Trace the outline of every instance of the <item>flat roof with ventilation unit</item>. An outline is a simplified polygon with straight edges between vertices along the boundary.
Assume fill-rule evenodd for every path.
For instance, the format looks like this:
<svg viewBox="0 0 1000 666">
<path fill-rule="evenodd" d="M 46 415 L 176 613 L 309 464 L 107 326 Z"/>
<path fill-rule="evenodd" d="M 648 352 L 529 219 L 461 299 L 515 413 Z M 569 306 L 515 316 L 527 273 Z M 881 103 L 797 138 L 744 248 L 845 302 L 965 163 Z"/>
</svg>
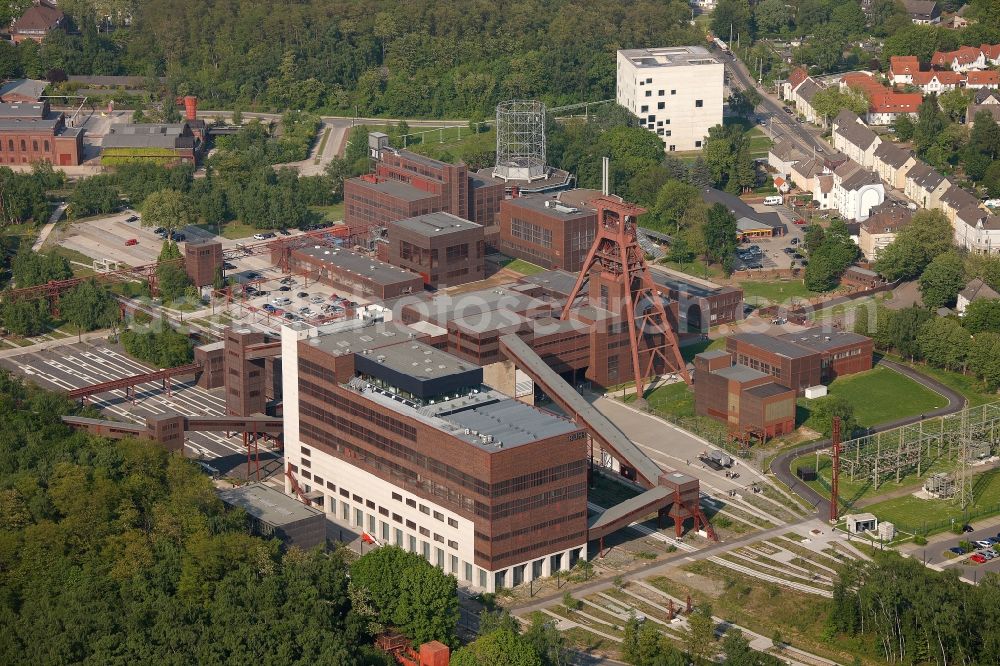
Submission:
<svg viewBox="0 0 1000 666">
<path fill-rule="evenodd" d="M 344 271 L 363 277 L 368 280 L 384 286 L 413 281 L 420 278 L 414 273 L 368 256 L 345 249 L 325 246 L 316 246 L 297 249 L 293 251 L 334 267 L 338 270 Z"/>
<path fill-rule="evenodd" d="M 676 47 L 632 49 L 618 51 L 636 67 L 644 68 L 710 65 L 717 65 L 721 63 L 708 50 L 700 46 L 680 46 Z"/>
<path fill-rule="evenodd" d="M 393 227 L 405 229 L 425 237 L 434 237 L 446 235 L 455 232 L 481 228 L 481 225 L 445 212 L 435 212 L 395 221 L 389 223 L 390 233 Z"/>
</svg>

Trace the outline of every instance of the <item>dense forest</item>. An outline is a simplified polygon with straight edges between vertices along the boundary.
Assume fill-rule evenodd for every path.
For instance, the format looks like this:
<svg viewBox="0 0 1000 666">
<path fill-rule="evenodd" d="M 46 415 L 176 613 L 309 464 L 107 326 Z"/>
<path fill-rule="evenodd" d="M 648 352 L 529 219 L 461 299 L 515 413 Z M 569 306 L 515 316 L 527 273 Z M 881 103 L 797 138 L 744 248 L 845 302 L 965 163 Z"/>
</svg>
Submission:
<svg viewBox="0 0 1000 666">
<path fill-rule="evenodd" d="M 75 19 L 78 34 L 51 33 L 41 45 L 0 46 L 0 75 L 25 74 L 41 78 L 54 69 L 70 74 L 167 76 L 178 93 L 199 95 L 205 106 L 240 105 L 253 108 L 358 110 L 363 114 L 385 113 L 399 117 L 431 116 L 490 117 L 498 100 L 519 97 L 540 98 L 552 105 L 613 98 L 616 48 L 701 42 L 705 37 L 689 23 L 691 10 L 683 0 L 513 0 L 503 2 L 440 0 L 306 0 L 276 3 L 271 0 L 70 0 L 59 3 Z M 130 25 L 111 26 L 92 17 L 117 12 L 134 16 Z"/>
<path fill-rule="evenodd" d="M 5 415 L 0 434 L 0 626 L 0 663 L 185 664 L 199 663 L 324 664 L 388 664 L 371 646 L 372 613 L 351 600 L 367 594 L 349 583 L 348 565 L 341 553 L 282 551 L 277 543 L 248 535 L 243 511 L 225 511 L 208 478 L 192 464 L 148 442 L 105 440 L 69 430 L 59 416 L 77 409 L 62 396 L 28 386 L 5 372 L 0 373 L 0 411 Z M 453 623 L 428 633 L 448 641 L 454 630 Z M 444 575 L 423 561 L 423 576 Z"/>
</svg>

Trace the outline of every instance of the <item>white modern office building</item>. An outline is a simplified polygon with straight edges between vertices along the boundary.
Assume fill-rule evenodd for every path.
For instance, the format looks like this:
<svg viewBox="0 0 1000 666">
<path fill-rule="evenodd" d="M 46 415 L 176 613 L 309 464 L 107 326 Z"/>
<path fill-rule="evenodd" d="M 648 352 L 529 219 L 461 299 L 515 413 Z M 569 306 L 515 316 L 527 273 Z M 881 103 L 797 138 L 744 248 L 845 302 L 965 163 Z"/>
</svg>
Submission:
<svg viewBox="0 0 1000 666">
<path fill-rule="evenodd" d="M 663 141 L 666 152 L 698 150 L 702 148 L 710 128 L 723 123 L 724 64 L 702 46 L 682 46 L 661 48 L 618 50 L 617 55 L 617 102 L 637 116 L 642 126 L 656 133 Z"/>
</svg>

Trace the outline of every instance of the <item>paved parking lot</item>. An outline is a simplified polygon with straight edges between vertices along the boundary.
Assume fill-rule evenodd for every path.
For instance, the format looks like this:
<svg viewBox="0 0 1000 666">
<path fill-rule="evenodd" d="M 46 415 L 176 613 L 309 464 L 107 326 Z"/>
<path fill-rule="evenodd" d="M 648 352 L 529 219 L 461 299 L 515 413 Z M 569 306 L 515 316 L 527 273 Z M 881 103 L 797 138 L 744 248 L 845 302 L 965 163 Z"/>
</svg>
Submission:
<svg viewBox="0 0 1000 666">
<path fill-rule="evenodd" d="M 785 206 L 772 207 L 760 204 L 753 207 L 759 212 L 777 212 L 785 225 L 785 234 L 777 237 L 752 239 L 740 244 L 739 250 L 744 251 L 751 246 L 758 245 L 762 253 L 747 261 L 738 261 L 737 270 L 742 270 L 748 264 L 759 263 L 763 265 L 763 270 L 776 269 L 787 269 L 791 267 L 791 254 L 784 252 L 784 248 L 793 248 L 800 247 L 804 238 L 803 226 L 795 225 L 794 221 L 800 218 L 792 210 Z"/>
<path fill-rule="evenodd" d="M 995 525 L 976 529 L 973 532 L 951 537 L 946 540 L 932 543 L 924 547 L 915 548 L 910 551 L 914 557 L 925 557 L 927 562 L 948 568 L 958 570 L 963 577 L 969 580 L 976 580 L 987 572 L 1000 573 L 1000 556 L 981 564 L 973 563 L 968 559 L 972 553 L 954 558 L 945 557 L 945 553 L 951 548 L 958 547 L 959 542 L 966 541 L 973 542 L 991 537 L 1000 538 L 1000 526 Z M 977 548 L 977 552 L 982 551 L 981 547 Z M 1000 551 L 1000 546 L 993 550 Z"/>
<path fill-rule="evenodd" d="M 116 214 L 74 223 L 62 232 L 58 241 L 60 245 L 79 252 L 96 259 L 105 259 L 131 266 L 137 266 L 155 262 L 162 248 L 163 240 L 153 232 L 152 227 L 144 227 L 139 221 L 125 222 L 130 216 L 137 215 L 136 211 L 128 210 Z M 216 237 L 213 234 L 197 227 L 189 226 L 179 230 L 185 234 L 187 240 L 209 240 Z M 138 242 L 134 245 L 126 245 L 131 238 Z"/>
<path fill-rule="evenodd" d="M 0 360 L 1 365 L 49 390 L 64 391 L 110 380 L 149 372 L 154 369 L 131 358 L 118 346 L 102 341 L 88 341 Z M 190 415 L 225 416 L 225 402 L 221 390 L 207 391 L 195 385 L 193 377 L 173 381 L 170 397 L 157 381 L 136 386 L 136 403 L 126 399 L 124 389 L 93 396 L 89 402 L 110 419 L 128 422 L 144 423 L 147 416 L 172 412 Z M 202 459 L 224 474 L 245 475 L 246 454 L 239 433 L 229 438 L 223 433 L 188 433 L 185 453 L 190 457 Z M 270 471 L 281 470 L 280 457 L 261 450 L 261 467 Z M 263 464 L 266 457 L 270 465 Z"/>
</svg>

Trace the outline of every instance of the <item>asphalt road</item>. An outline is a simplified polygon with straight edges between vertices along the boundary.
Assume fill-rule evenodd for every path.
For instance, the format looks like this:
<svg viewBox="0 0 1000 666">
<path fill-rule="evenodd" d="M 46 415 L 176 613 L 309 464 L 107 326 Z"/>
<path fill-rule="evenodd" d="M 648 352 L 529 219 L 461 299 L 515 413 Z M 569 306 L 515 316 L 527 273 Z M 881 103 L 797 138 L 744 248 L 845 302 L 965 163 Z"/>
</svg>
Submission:
<svg viewBox="0 0 1000 666">
<path fill-rule="evenodd" d="M 1 359 L 0 364 L 49 390 L 65 391 L 110 380 L 150 372 L 152 368 L 129 357 L 120 349 L 103 341 L 93 340 Z M 169 398 L 158 381 L 137 386 L 135 404 L 125 398 L 124 389 L 93 396 L 89 402 L 111 420 L 144 423 L 147 416 L 175 412 L 191 415 L 225 416 L 225 402 L 220 391 L 207 391 L 194 384 L 194 378 L 173 381 Z M 246 453 L 239 434 L 227 438 L 224 433 L 192 433 L 187 434 L 186 456 L 203 460 L 225 475 L 245 476 Z M 281 469 L 279 457 L 261 450 L 261 470 Z"/>
<path fill-rule="evenodd" d="M 922 558 L 925 562 L 956 570 L 966 579 L 973 580 L 987 572 L 995 573 L 1000 572 L 1000 556 L 982 564 L 977 564 L 969 562 L 968 558 L 971 554 L 956 558 L 947 558 L 943 555 L 949 548 L 956 547 L 962 541 L 968 541 L 972 542 L 1000 535 L 1000 527 L 994 526 L 976 529 L 972 532 L 954 536 L 944 541 L 933 542 L 919 549 L 910 551 L 914 558 Z M 1000 550 L 999 546 L 993 550 Z"/>
<path fill-rule="evenodd" d="M 802 123 L 797 122 L 793 115 L 785 113 L 782 109 L 782 105 L 767 93 L 752 77 L 742 62 L 731 53 L 731 58 L 724 58 L 724 66 L 729 73 L 731 81 L 738 84 L 742 89 L 753 88 L 761 94 L 761 101 L 756 109 L 759 115 L 769 118 L 771 128 L 783 136 L 790 137 L 806 154 L 814 151 L 828 153 L 832 152 L 832 148 L 819 137 L 817 132 L 811 131 Z"/>
<path fill-rule="evenodd" d="M 779 480 L 806 500 L 816 508 L 818 519 L 829 520 L 830 506 L 829 500 L 798 479 L 790 468 L 791 462 L 801 455 L 830 447 L 831 443 L 830 439 L 823 439 L 783 452 L 772 461 L 771 468 Z M 904 375 L 943 396 L 949 401 L 947 405 L 922 415 L 907 417 L 877 425 L 871 428 L 871 432 L 878 432 L 917 422 L 924 418 L 930 418 L 947 415 L 960 411 L 965 405 L 965 397 L 941 383 L 906 366 L 883 358 L 877 365 L 890 368 Z"/>
</svg>

